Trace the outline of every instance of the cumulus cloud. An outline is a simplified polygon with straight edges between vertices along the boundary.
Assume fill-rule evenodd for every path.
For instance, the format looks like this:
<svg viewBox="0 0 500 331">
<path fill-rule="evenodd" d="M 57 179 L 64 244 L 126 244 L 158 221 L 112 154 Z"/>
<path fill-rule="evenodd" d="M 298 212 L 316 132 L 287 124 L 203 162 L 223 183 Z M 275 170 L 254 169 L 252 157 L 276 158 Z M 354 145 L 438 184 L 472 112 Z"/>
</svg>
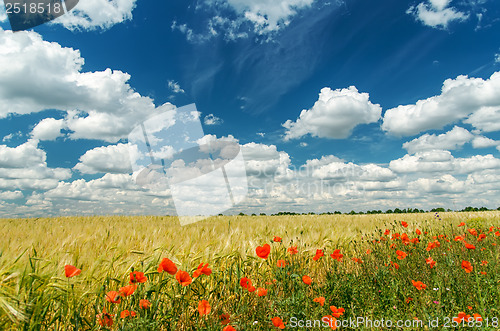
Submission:
<svg viewBox="0 0 500 331">
<path fill-rule="evenodd" d="M 403 105 L 387 110 L 383 120 L 382 129 L 397 136 L 410 136 L 426 130 L 439 129 L 448 124 L 463 120 L 481 130 L 488 131 L 497 131 L 500 127 L 492 118 L 500 117 L 500 94 L 496 92 L 500 89 L 500 72 L 494 72 L 489 79 L 484 80 L 480 78 L 470 78 L 466 76 L 459 76 L 455 79 L 448 79 L 444 82 L 440 95 L 434 96 L 411 105 Z"/>
<path fill-rule="evenodd" d="M 0 0 L 0 22 L 1 22 L 7 21 L 8 17 L 7 14 L 5 10 L 4 1 L 2 0 Z"/>
<path fill-rule="evenodd" d="M 459 11 L 452 7 L 448 7 L 452 0 L 428 0 L 428 1 L 420 3 L 416 6 L 412 6 L 407 10 L 407 14 L 413 15 L 415 19 L 427 26 L 435 28 L 447 28 L 449 23 L 455 21 L 465 21 L 469 16 L 468 14 Z"/>
<path fill-rule="evenodd" d="M 205 116 L 204 120 L 204 124 L 207 125 L 219 125 L 223 123 L 223 120 L 216 116 L 212 114 L 208 114 L 210 115 Z"/>
<path fill-rule="evenodd" d="M 81 72 L 84 61 L 78 50 L 62 47 L 58 44 L 46 42 L 35 32 L 13 32 L 0 30 L 0 119 L 10 114 L 27 114 L 42 111 L 46 109 L 58 109 L 66 112 L 64 123 L 51 121 L 45 122 L 36 130 L 42 130 L 51 127 L 49 138 L 53 138 L 57 130 L 54 125 L 67 128 L 70 132 L 69 137 L 73 139 L 94 139 L 115 142 L 126 137 L 133 127 L 156 111 L 161 112 L 176 108 L 168 102 L 156 109 L 153 100 L 134 91 L 127 82 L 131 78 L 128 74 L 120 71 L 108 69 L 94 72 Z"/>
<path fill-rule="evenodd" d="M 311 109 L 302 111 L 298 119 L 294 122 L 288 119 L 282 126 L 286 128 L 284 140 L 296 139 L 308 134 L 314 137 L 337 139 L 344 139 L 349 137 L 356 126 L 362 124 L 367 124 L 377 122 L 381 116 L 382 108 L 377 104 L 370 103 L 368 93 L 359 93 L 356 87 L 352 86 L 346 89 L 341 89 L 333 90 L 327 87 L 322 89 L 316 102 Z"/>
<path fill-rule="evenodd" d="M 167 84 L 168 84 L 168 88 L 174 93 L 185 93 L 184 89 L 181 88 L 178 82 L 172 81 L 174 80 L 169 80 Z"/>
<path fill-rule="evenodd" d="M 76 7 L 68 13 L 54 20 L 51 24 L 61 24 L 66 28 L 72 30 L 86 30 L 107 29 L 115 25 L 132 19 L 132 12 L 136 5 L 136 0 L 80 0 Z"/>
<path fill-rule="evenodd" d="M 417 152 L 427 150 L 452 150 L 457 149 L 461 147 L 466 143 L 470 142 L 474 137 L 472 133 L 465 129 L 457 126 L 455 126 L 452 130 L 443 134 L 437 135 L 431 134 L 433 135 L 425 134 L 409 142 L 403 143 L 403 148 L 407 150 L 409 154 L 414 154 Z"/>
<path fill-rule="evenodd" d="M 138 159 L 139 153 L 136 145 L 120 144 L 115 145 L 111 145 L 103 147 L 98 147 L 88 151 L 79 158 L 79 163 L 73 168 L 85 174 L 107 173 L 116 174 L 127 174 L 132 172 L 131 160 Z"/>
<path fill-rule="evenodd" d="M 491 147 L 500 146 L 500 142 L 483 136 L 477 136 L 472 140 L 472 144 L 473 148 L 487 148 Z"/>
<path fill-rule="evenodd" d="M 55 140 L 62 135 L 61 130 L 65 128 L 65 123 L 63 119 L 57 120 L 53 118 L 47 118 L 40 121 L 32 130 L 31 134 L 34 139 L 52 141 L 50 140 Z"/>
</svg>

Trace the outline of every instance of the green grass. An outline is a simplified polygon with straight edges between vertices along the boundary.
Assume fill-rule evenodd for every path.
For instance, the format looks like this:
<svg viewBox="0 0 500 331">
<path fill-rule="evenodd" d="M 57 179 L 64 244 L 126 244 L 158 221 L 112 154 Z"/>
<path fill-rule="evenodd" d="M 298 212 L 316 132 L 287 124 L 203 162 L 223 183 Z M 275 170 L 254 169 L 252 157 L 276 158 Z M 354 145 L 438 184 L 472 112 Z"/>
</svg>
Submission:
<svg viewBox="0 0 500 331">
<path fill-rule="evenodd" d="M 363 316 L 375 320 L 427 320 L 441 318 L 441 327 L 446 318 L 455 317 L 460 312 L 481 314 L 492 330 L 500 328 L 492 323 L 494 318 L 500 318 L 498 307 L 500 278 L 499 273 L 500 239 L 490 227 L 500 227 L 500 212 L 441 213 L 441 221 L 432 214 L 328 216 L 250 216 L 216 217 L 181 228 L 173 217 L 77 217 L 69 218 L 0 220 L 0 231 L 3 235 L 0 250 L 0 330 L 103 330 L 95 316 L 105 311 L 113 316 L 112 330 L 222 330 L 219 315 L 230 314 L 230 324 L 238 330 L 272 330 L 272 317 L 279 317 L 290 326 L 292 317 L 298 320 L 318 320 L 331 313 L 330 306 L 343 307 L 345 311 L 340 320 Z M 171 259 L 179 269 L 192 273 L 200 263 L 208 263 L 213 272 L 194 279 L 193 283 L 183 288 L 172 275 L 157 272 L 158 263 L 165 257 Z M 129 273 L 134 270 L 144 272 L 149 281 L 139 284 L 133 295 L 122 298 L 118 305 L 105 301 L 105 294 L 129 284 Z M 256 288 L 266 288 L 267 294 L 261 297 L 239 285 L 241 277 L 249 277 Z M 65 278 L 64 267 L 67 263 L 82 269 L 81 274 L 72 278 Z M 268 259 L 258 258 L 255 248 L 266 243 L 272 247 Z M 391 235 L 396 232 L 421 241 L 406 245 L 399 239 L 391 240 Z M 210 315 L 200 316 L 197 303 L 206 299 L 211 307 Z M 465 235 L 467 242 L 475 245 L 476 249 L 466 249 L 462 241 L 454 241 L 455 235 Z M 428 243 L 441 234 L 440 246 L 427 252 Z M 338 248 L 344 256 L 342 262 L 331 259 L 330 254 Z M 487 235 L 482 241 L 468 232 L 471 227 Z M 134 311 L 138 316 L 121 319 L 119 314 L 124 310 Z M 464 259 L 473 265 L 473 271 L 468 273 L 460 266 Z M 424 282 L 428 288 L 419 291 L 412 284 L 412 280 Z M 141 309 L 138 302 L 146 298 L 153 305 L 148 309 Z M 312 261 L 317 249 L 322 249 L 326 254 L 317 261 Z M 312 300 L 317 297 L 325 297 L 327 303 L 323 307 Z M 403 260 L 397 259 L 396 250 L 409 253 Z M 301 280 L 305 274 L 314 281 L 308 286 Z M 297 246 L 298 254 L 292 255 L 286 250 L 291 246 Z M 429 256 L 437 262 L 431 269 L 425 260 Z M 277 267 L 277 260 L 288 261 L 284 268 Z M 273 242 L 274 236 L 283 237 L 282 243 Z M 407 228 L 401 227 L 401 220 L 410 224 Z M 419 237 L 414 232 L 418 228 L 423 232 Z M 382 234 L 387 228 L 392 233 L 388 236 Z M 357 263 L 351 258 L 360 258 L 364 263 Z M 459 222 L 466 222 L 466 227 L 458 227 Z M 400 265 L 395 269 L 391 261 Z"/>
</svg>

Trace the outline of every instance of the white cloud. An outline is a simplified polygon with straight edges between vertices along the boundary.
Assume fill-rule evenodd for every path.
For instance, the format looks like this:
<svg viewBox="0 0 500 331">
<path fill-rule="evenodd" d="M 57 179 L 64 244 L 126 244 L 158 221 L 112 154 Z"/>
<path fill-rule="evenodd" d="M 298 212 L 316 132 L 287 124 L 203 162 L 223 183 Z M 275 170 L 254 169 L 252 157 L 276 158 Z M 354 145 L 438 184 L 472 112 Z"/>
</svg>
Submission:
<svg viewBox="0 0 500 331">
<path fill-rule="evenodd" d="M 333 139 L 343 139 L 348 138 L 355 127 L 360 124 L 367 124 L 376 122 L 380 119 L 382 108 L 377 104 L 372 104 L 369 100 L 369 93 L 359 93 L 356 87 L 352 86 L 347 89 L 342 89 L 332 90 L 329 88 L 323 88 L 320 93 L 318 100 L 311 109 L 302 111 L 298 119 L 294 122 L 287 120 L 282 126 L 287 129 L 284 139 L 287 140 L 299 138 L 305 135 L 309 134 L 314 137 L 328 138 Z"/>
<path fill-rule="evenodd" d="M 42 150 L 38 148 L 38 140 L 29 140 L 29 141 L 19 146 L 12 148 L 5 145 L 0 145 L 0 168 L 27 168 L 41 164 L 45 163 L 46 159 L 46 153 Z"/>
<path fill-rule="evenodd" d="M 4 1 L 2 0 L 0 0 L 0 22 L 4 22 L 7 21 L 8 17 L 6 12 L 5 10 Z"/>
<path fill-rule="evenodd" d="M 476 136 L 472 141 L 472 146 L 477 149 L 480 148 L 487 148 L 491 147 L 500 146 L 500 142 L 483 136 Z"/>
<path fill-rule="evenodd" d="M 51 22 L 54 24 L 60 24 L 71 30 L 84 30 L 107 29 L 115 25 L 132 19 L 132 12 L 136 5 L 136 0 L 80 0 L 76 7 L 68 13 Z"/>
<path fill-rule="evenodd" d="M 474 136 L 467 130 L 461 127 L 455 126 L 452 130 L 443 134 L 437 135 L 431 134 L 433 135 L 425 134 L 409 142 L 404 143 L 403 146 L 408 152 L 410 154 L 415 154 L 416 152 L 428 150 L 452 150 L 457 149 L 461 147 L 466 143 L 470 142 Z"/>
<path fill-rule="evenodd" d="M 13 32 L 0 30 L 0 119 L 10 114 L 27 114 L 48 109 L 55 109 L 66 111 L 64 127 L 72 131 L 68 136 L 73 139 L 94 139 L 115 142 L 127 136 L 134 126 L 156 111 L 160 112 L 175 108 L 168 103 L 156 109 L 153 100 L 134 91 L 127 82 L 131 78 L 128 74 L 120 71 L 108 69 L 94 72 L 81 72 L 84 61 L 78 50 L 62 47 L 56 43 L 50 43 L 42 40 L 41 36 L 34 32 Z"/>
<path fill-rule="evenodd" d="M 121 144 L 111 145 L 104 147 L 98 147 L 88 151 L 78 159 L 80 162 L 73 168 L 85 174 L 107 173 L 118 174 L 127 174 L 132 172 L 131 159 L 138 159 L 138 155 L 139 153 L 136 145 Z"/>
<path fill-rule="evenodd" d="M 172 92 L 177 93 L 185 93 L 184 89 L 181 88 L 178 82 L 172 81 L 174 80 L 169 80 L 168 83 L 168 88 L 172 90 Z"/>
<path fill-rule="evenodd" d="M 500 131 L 500 105 L 496 105 L 492 107 L 485 106 L 480 108 L 472 114 L 465 120 L 462 122 L 470 124 L 482 131 L 487 132 Z"/>
<path fill-rule="evenodd" d="M 457 179 L 451 175 L 447 174 L 442 176 L 438 178 L 420 178 L 413 182 L 409 183 L 409 189 L 416 191 L 422 191 L 428 193 L 461 193 L 465 192 L 465 183 Z"/>
<path fill-rule="evenodd" d="M 2 191 L 4 192 L 0 192 L 0 200 L 12 200 L 19 199 L 24 197 L 23 193 L 20 191 Z"/>
<path fill-rule="evenodd" d="M 212 114 L 208 114 L 210 115 L 205 116 L 204 120 L 204 124 L 207 125 L 219 125 L 223 123 L 223 120 L 216 116 Z"/>
<path fill-rule="evenodd" d="M 490 131 L 496 131 L 499 125 L 486 121 L 487 116 L 492 114 L 500 118 L 500 94 L 496 92 L 500 90 L 500 72 L 496 72 L 488 79 L 484 80 L 480 78 L 470 78 L 466 76 L 459 76 L 455 79 L 447 79 L 443 84 L 441 94 L 424 100 L 419 100 L 416 104 L 408 105 L 403 105 L 387 110 L 383 120 L 382 129 L 392 134 L 400 136 L 408 136 L 417 134 L 423 131 L 434 129 L 440 129 L 447 124 L 468 118 L 464 123 L 469 123 L 481 130 Z"/>
<path fill-rule="evenodd" d="M 447 28 L 449 23 L 453 21 L 465 21 L 469 16 L 468 14 L 458 11 L 454 8 L 448 6 L 452 0 L 429 0 L 429 1 L 420 3 L 416 6 L 412 6 L 407 10 L 407 14 L 411 14 L 425 25 L 435 28 Z"/>
<path fill-rule="evenodd" d="M 61 130 L 65 128 L 64 119 L 57 120 L 53 118 L 47 118 L 40 121 L 32 130 L 31 134 L 34 139 L 43 140 L 55 140 L 62 135 Z"/>
</svg>

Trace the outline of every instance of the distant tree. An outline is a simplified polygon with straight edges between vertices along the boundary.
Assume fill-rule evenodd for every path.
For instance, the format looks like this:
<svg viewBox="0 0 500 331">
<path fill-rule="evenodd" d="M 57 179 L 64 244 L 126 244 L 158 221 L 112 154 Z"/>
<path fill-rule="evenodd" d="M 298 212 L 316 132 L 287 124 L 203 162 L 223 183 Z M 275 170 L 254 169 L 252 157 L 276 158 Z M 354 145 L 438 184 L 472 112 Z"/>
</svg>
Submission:
<svg viewBox="0 0 500 331">
<path fill-rule="evenodd" d="M 252 213 L 251 216 L 258 216 L 254 213 Z"/>
<path fill-rule="evenodd" d="M 260 216 L 266 216 L 266 214 L 264 213 L 260 213 Z"/>
<path fill-rule="evenodd" d="M 386 211 L 386 214 L 391 214 L 394 212 L 390 209 Z"/>
<path fill-rule="evenodd" d="M 242 212 L 241 213 L 240 211 L 239 216 L 247 216 Z"/>
<path fill-rule="evenodd" d="M 488 211 L 489 209 L 485 207 L 481 207 L 480 209 L 479 207 L 479 211 Z"/>
<path fill-rule="evenodd" d="M 445 212 L 445 209 L 441 207 L 437 208 L 434 208 L 429 211 L 433 212 Z"/>
</svg>

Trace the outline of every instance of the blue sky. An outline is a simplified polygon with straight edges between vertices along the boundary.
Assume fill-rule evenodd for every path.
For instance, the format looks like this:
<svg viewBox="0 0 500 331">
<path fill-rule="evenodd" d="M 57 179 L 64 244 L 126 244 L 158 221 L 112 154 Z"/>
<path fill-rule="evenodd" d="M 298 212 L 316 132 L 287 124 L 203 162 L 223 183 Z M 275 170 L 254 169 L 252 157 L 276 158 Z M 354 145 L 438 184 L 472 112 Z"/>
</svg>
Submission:
<svg viewBox="0 0 500 331">
<path fill-rule="evenodd" d="M 207 139 L 239 143 L 245 161 L 248 189 L 245 199 L 225 213 L 291 211 L 310 212 L 442 207 L 456 209 L 471 205 L 495 208 L 500 206 L 500 7 L 494 0 L 433 0 L 368 2 L 352 0 L 298 0 L 272 1 L 214 0 L 153 2 L 132 0 L 82 0 L 71 13 L 28 31 L 12 33 L 5 11 L 0 12 L 0 217 L 90 214 L 176 214 L 170 187 L 159 191 L 138 186 L 127 138 L 134 126 L 154 114 L 195 103 Z"/>
</svg>

